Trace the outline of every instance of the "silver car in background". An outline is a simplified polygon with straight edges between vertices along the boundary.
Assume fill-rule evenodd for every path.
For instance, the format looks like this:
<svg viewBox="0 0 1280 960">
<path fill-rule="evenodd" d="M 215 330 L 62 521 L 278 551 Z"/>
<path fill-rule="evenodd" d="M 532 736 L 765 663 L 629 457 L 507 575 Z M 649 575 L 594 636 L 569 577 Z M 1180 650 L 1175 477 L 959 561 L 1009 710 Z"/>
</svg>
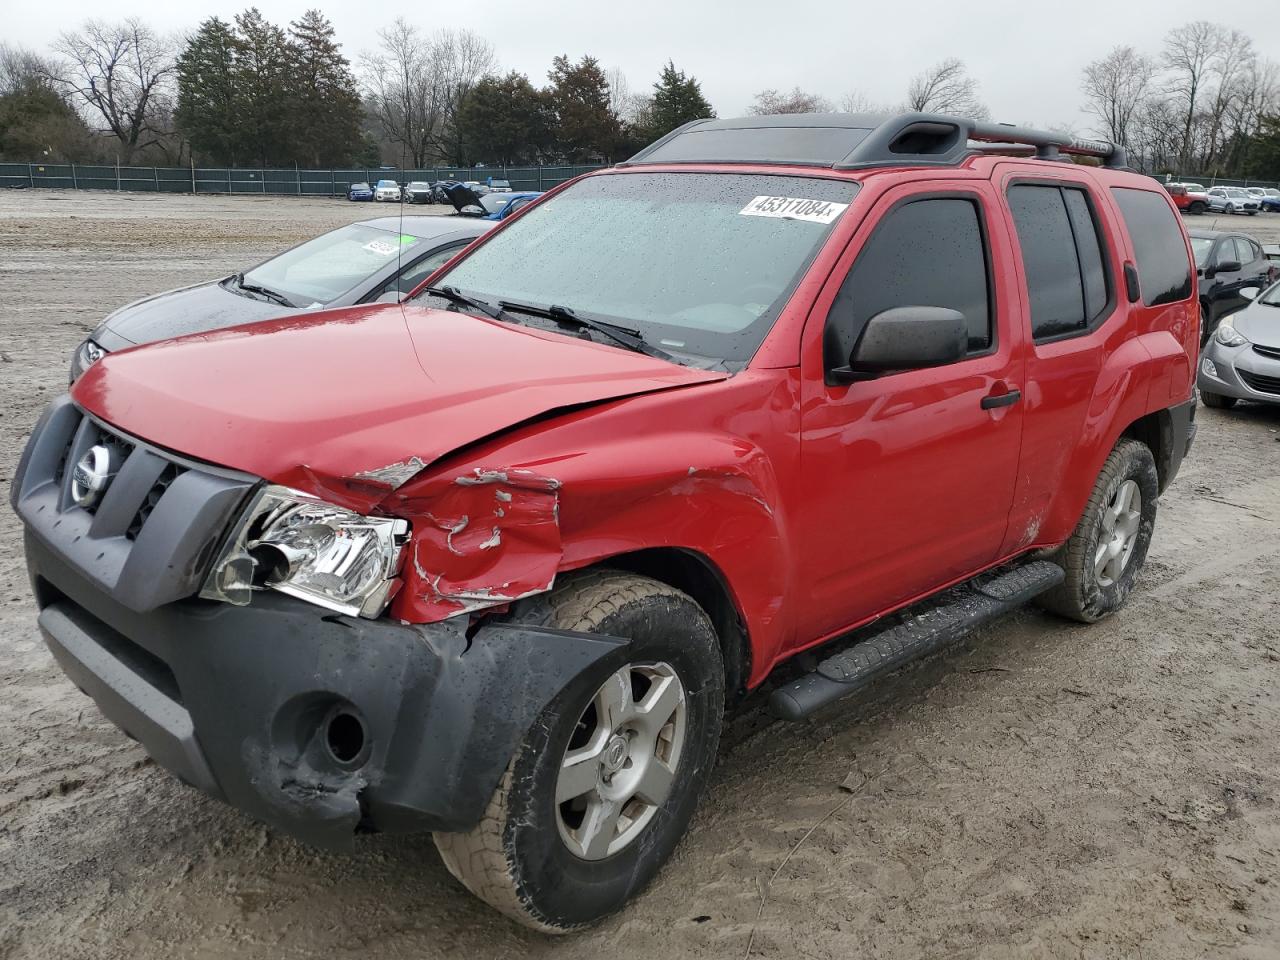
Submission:
<svg viewBox="0 0 1280 960">
<path fill-rule="evenodd" d="M 1256 215 L 1261 208 L 1260 201 L 1243 188 L 1235 187 L 1214 186 L 1207 191 L 1208 204 L 1211 211 L 1232 214 Z"/>
<path fill-rule="evenodd" d="M 1259 293 L 1256 287 L 1245 288 L 1241 293 L 1253 303 L 1221 320 L 1202 352 L 1197 379 L 1201 399 L 1207 407 L 1223 409 L 1232 407 L 1240 400 L 1280 404 L 1280 282 Z"/>
</svg>

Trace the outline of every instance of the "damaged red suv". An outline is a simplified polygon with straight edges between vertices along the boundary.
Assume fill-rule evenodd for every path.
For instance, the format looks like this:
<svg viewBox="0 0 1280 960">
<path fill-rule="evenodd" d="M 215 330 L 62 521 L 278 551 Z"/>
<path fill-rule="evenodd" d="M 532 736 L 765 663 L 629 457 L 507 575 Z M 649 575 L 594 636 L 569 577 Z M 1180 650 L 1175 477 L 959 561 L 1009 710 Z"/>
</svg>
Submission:
<svg viewBox="0 0 1280 960">
<path fill-rule="evenodd" d="M 1172 202 L 1158 183 L 1128 171 L 1118 148 L 948 116 L 802 116 L 700 121 L 677 130 L 618 167 L 572 181 L 516 215 L 430 279 L 407 305 L 369 305 L 259 323 L 110 354 L 49 407 L 33 433 L 12 487 L 45 639 L 66 673 L 114 721 L 180 779 L 286 832 L 335 847 L 361 832 L 431 832 L 448 867 L 476 895 L 523 923 L 548 931 L 572 930 L 618 908 L 651 879 L 679 841 L 714 764 L 723 711 L 797 653 L 820 647 L 770 693 L 771 709 L 799 720 L 1028 599 L 1087 623 L 1119 608 L 1145 561 L 1158 501 L 1192 443 L 1198 314 L 1191 249 Z M 998 155 L 981 142 L 1020 142 L 1034 157 Z M 1070 153 L 1094 155 L 1100 167 L 1067 162 Z"/>
</svg>

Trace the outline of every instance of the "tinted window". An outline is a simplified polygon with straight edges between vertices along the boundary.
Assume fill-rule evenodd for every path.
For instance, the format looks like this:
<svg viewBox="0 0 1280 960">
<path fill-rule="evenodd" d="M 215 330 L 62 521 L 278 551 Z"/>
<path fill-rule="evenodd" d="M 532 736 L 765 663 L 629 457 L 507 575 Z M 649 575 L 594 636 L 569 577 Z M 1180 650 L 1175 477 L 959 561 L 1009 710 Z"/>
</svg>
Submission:
<svg viewBox="0 0 1280 960">
<path fill-rule="evenodd" d="M 419 261 L 405 269 L 401 275 L 385 284 L 369 298 L 373 300 L 394 290 L 403 295 L 410 292 L 432 273 L 459 252 L 467 243 L 453 244 L 430 253 Z"/>
<path fill-rule="evenodd" d="M 1234 238 L 1234 253 L 1229 252 L 1223 256 L 1228 256 L 1238 261 L 1243 265 L 1248 265 L 1253 258 L 1248 241 L 1242 238 Z"/>
<path fill-rule="evenodd" d="M 1091 323 L 1107 306 L 1109 298 L 1103 252 L 1095 221 L 1087 195 L 1083 190 L 1063 188 L 1062 193 L 1072 226 L 1083 283 L 1085 299 L 1085 315 Z"/>
<path fill-rule="evenodd" d="M 1008 198 L 1021 250 L 1030 305 L 1033 336 L 1042 338 L 1085 329 L 1088 325 L 1084 286 L 1072 223 L 1062 191 L 1054 185 L 1017 185 L 1009 189 Z"/>
<path fill-rule="evenodd" d="M 955 309 L 967 317 L 970 351 L 984 351 L 991 343 L 987 257 L 978 204 L 966 199 L 936 198 L 911 202 L 890 212 L 880 223 L 849 272 L 831 308 L 826 329 L 825 351 L 828 366 L 845 366 L 869 318 L 885 310 L 905 306 L 935 306 Z"/>
<path fill-rule="evenodd" d="M 1158 194 L 1130 188 L 1111 188 L 1120 209 L 1135 251 L 1136 263 L 1144 305 L 1152 306 L 1184 300 L 1191 296 L 1192 274 L 1179 221 L 1166 200 Z"/>
</svg>

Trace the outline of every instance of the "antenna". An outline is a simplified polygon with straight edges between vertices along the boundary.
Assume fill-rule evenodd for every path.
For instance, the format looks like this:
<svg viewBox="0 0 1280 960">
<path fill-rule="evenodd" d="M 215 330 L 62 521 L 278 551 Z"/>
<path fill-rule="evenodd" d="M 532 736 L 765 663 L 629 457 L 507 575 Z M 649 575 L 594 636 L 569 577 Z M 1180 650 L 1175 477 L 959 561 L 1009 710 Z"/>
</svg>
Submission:
<svg viewBox="0 0 1280 960">
<path fill-rule="evenodd" d="M 396 240 L 396 251 L 397 261 L 395 279 L 395 288 L 397 295 L 397 303 L 400 303 L 401 291 L 401 277 L 403 250 L 403 231 L 405 192 L 406 184 L 401 184 L 399 198 L 399 221 Z M 402 153 L 400 169 L 401 176 L 405 173 L 406 154 L 405 149 L 406 145 L 402 142 Z"/>
</svg>

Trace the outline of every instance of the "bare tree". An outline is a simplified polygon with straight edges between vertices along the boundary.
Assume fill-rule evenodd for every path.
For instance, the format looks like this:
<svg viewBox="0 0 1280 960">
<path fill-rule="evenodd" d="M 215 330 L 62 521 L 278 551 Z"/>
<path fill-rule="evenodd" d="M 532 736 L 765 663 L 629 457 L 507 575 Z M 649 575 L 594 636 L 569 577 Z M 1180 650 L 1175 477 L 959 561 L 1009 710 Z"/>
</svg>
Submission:
<svg viewBox="0 0 1280 960">
<path fill-rule="evenodd" d="M 29 49 L 0 42 L 0 96 L 43 88 L 50 88 L 52 84 L 50 78 L 56 69 L 52 61 Z"/>
<path fill-rule="evenodd" d="M 57 82 L 80 100 L 92 112 L 102 117 L 108 131 L 120 141 L 120 160 L 129 163 L 136 151 L 156 142 L 167 133 L 156 108 L 163 97 L 176 69 L 174 41 L 158 34 L 136 17 L 116 23 L 89 19 L 80 31 L 63 32 L 52 47 L 60 60 L 55 66 Z"/>
<path fill-rule="evenodd" d="M 755 115 L 795 114 L 832 112 L 834 106 L 824 97 L 803 91 L 798 86 L 787 92 L 780 92 L 775 89 L 767 89 L 757 94 L 754 103 L 748 107 L 748 112 Z"/>
<path fill-rule="evenodd" d="M 612 68 L 605 74 L 609 89 L 609 111 L 618 122 L 628 122 L 632 119 L 633 113 L 637 108 L 643 108 L 643 104 L 631 95 L 629 81 L 621 68 Z"/>
<path fill-rule="evenodd" d="M 892 112 L 892 107 L 876 101 L 861 91 L 853 91 L 842 96 L 839 106 L 839 112 L 850 114 L 884 114 Z"/>
<path fill-rule="evenodd" d="M 1179 108 L 1182 133 L 1178 159 L 1179 166 L 1184 169 L 1190 166 L 1195 146 L 1195 126 L 1212 64 L 1222 50 L 1224 29 L 1219 25 L 1201 20 L 1172 29 L 1166 36 L 1164 47 L 1163 62 L 1170 72 L 1170 91 Z"/>
<path fill-rule="evenodd" d="M 409 154 L 414 167 L 425 166 L 442 119 L 438 72 L 431 40 L 402 18 L 397 18 L 392 25 L 379 31 L 380 47 L 377 52 L 364 54 L 361 59 L 369 94 L 369 102 L 387 140 L 401 145 Z"/>
<path fill-rule="evenodd" d="M 463 101 L 481 78 L 493 72 L 497 65 L 496 55 L 490 43 L 479 35 L 467 30 L 446 30 L 438 33 L 431 39 L 430 46 L 435 66 L 434 73 L 437 85 L 436 96 L 440 111 L 440 122 L 435 140 L 438 148 L 449 157 L 451 163 L 460 164 L 466 160 L 457 122 L 458 113 Z"/>
<path fill-rule="evenodd" d="M 978 119 L 985 119 L 989 115 L 986 107 L 978 98 L 978 82 L 968 75 L 964 63 L 957 58 L 948 58 L 912 78 L 908 87 L 908 108 L 916 111 L 951 114 Z"/>
<path fill-rule="evenodd" d="M 1135 115 L 1149 94 L 1156 67 L 1153 61 L 1130 46 L 1117 46 L 1104 57 L 1088 64 L 1083 70 L 1083 90 L 1087 99 L 1086 109 L 1099 121 L 1099 132 L 1112 142 L 1123 145 L 1129 143 Z"/>
</svg>

